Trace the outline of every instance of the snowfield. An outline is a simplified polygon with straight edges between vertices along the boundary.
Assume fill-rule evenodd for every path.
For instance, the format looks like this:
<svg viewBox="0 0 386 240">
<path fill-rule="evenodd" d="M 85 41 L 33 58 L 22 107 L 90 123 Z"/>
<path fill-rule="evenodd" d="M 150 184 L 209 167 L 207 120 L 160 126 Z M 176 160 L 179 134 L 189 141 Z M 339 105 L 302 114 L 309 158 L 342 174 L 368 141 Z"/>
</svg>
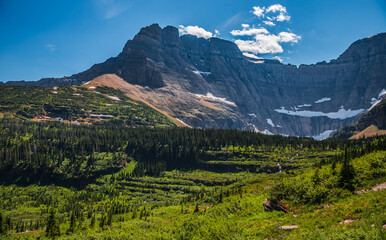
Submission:
<svg viewBox="0 0 386 240">
<path fill-rule="evenodd" d="M 324 131 L 325 132 L 318 134 L 320 135 L 312 136 L 312 138 L 314 138 L 316 140 L 322 140 L 327 138 L 331 136 L 331 134 L 336 130 L 328 130 Z"/>
<path fill-rule="evenodd" d="M 271 119 L 267 119 L 267 122 L 270 126 L 275 127 L 275 125 Z"/>
<path fill-rule="evenodd" d="M 341 108 L 336 112 L 325 113 L 321 112 L 313 111 L 301 110 L 303 111 L 297 111 L 287 110 L 283 107 L 280 108 L 282 109 L 275 109 L 276 112 L 295 116 L 308 117 L 322 117 L 324 116 L 333 119 L 345 119 L 353 117 L 364 111 L 366 109 L 350 110 L 352 109 L 347 110 L 346 111 L 342 105 Z"/>
<path fill-rule="evenodd" d="M 199 98 L 206 98 L 210 99 L 214 101 L 222 102 L 229 105 L 236 106 L 238 106 L 235 103 L 230 101 L 226 100 L 226 98 L 215 97 L 213 94 L 208 92 L 206 95 L 198 94 L 192 94 Z"/>
<path fill-rule="evenodd" d="M 331 101 L 331 98 L 325 97 L 321 99 L 320 99 L 314 102 L 317 103 L 321 103 L 329 101 Z"/>
<path fill-rule="evenodd" d="M 196 71 L 191 71 L 194 73 L 201 76 L 203 75 L 207 76 L 211 74 L 211 72 L 202 72 L 204 71 L 194 70 Z"/>
</svg>

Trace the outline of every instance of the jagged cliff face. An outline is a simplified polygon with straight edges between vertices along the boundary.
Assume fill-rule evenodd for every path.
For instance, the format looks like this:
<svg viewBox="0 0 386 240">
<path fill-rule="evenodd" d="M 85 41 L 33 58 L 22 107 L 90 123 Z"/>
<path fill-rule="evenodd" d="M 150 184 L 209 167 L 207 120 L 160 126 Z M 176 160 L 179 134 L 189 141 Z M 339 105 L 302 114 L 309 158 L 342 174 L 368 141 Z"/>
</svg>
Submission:
<svg viewBox="0 0 386 240">
<path fill-rule="evenodd" d="M 378 96 L 379 92 L 386 87 L 386 34 L 379 34 L 374 37 L 360 40 L 352 44 L 339 58 L 328 63 L 324 62 L 313 65 L 302 65 L 298 67 L 291 65 L 283 65 L 277 61 L 249 59 L 243 55 L 234 43 L 216 38 L 205 39 L 187 35 L 179 37 L 177 28 L 169 26 L 162 29 L 155 24 L 141 30 L 135 37 L 127 42 L 123 50 L 117 57 L 111 58 L 103 63 L 95 65 L 86 71 L 69 77 L 58 79 L 43 79 L 34 85 L 65 85 L 78 84 L 89 81 L 103 74 L 112 73 L 135 86 L 138 97 L 190 125 L 198 127 L 207 127 L 253 129 L 279 134 L 306 136 L 315 136 L 322 133 L 326 136 L 333 131 L 354 123 L 363 111 L 371 106 L 371 99 Z"/>
</svg>

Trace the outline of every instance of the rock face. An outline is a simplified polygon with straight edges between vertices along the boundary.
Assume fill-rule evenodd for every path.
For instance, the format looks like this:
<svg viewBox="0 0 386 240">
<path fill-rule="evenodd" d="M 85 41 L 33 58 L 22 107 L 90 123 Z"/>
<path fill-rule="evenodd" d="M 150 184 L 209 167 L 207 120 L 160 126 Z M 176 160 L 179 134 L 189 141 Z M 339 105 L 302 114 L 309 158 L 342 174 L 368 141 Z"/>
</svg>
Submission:
<svg viewBox="0 0 386 240">
<path fill-rule="evenodd" d="M 270 211 L 268 212 L 275 211 L 282 211 L 286 213 L 288 212 L 286 208 L 279 202 L 278 201 L 274 201 L 266 199 L 265 200 L 263 203 L 263 207 L 265 211 Z"/>
<path fill-rule="evenodd" d="M 252 129 L 271 133 L 304 136 L 326 136 L 334 131 L 356 122 L 360 118 L 358 114 L 371 106 L 371 99 L 378 96 L 382 89 L 386 88 L 386 33 L 354 42 L 339 58 L 328 63 L 324 62 L 311 65 L 284 65 L 274 60 L 258 60 L 245 57 L 234 43 L 216 38 L 204 39 L 189 35 L 179 36 L 177 28 L 169 26 L 162 29 L 156 23 L 140 30 L 133 40 L 128 41 L 119 55 L 93 66 L 88 70 L 71 76 L 58 79 L 43 79 L 37 82 L 12 82 L 12 84 L 22 84 L 47 86 L 81 84 L 104 74 L 115 74 L 131 84 L 137 85 L 143 99 L 160 109 L 192 126 L 201 127 Z"/>
<path fill-rule="evenodd" d="M 382 135 L 386 134 L 386 94 L 381 96 L 379 100 L 367 111 L 360 115 L 361 116 L 357 123 L 351 126 L 347 126 L 342 129 L 333 135 L 333 137 L 346 139 L 349 138 L 356 138 L 369 137 L 377 135 Z"/>
</svg>

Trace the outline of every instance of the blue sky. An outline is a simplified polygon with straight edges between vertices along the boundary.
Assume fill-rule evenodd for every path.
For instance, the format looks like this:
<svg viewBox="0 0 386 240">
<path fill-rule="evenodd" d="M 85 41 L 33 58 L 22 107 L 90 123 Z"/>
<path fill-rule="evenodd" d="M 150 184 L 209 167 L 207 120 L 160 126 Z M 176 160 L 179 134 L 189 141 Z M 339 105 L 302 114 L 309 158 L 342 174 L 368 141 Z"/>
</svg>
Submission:
<svg viewBox="0 0 386 240">
<path fill-rule="evenodd" d="M 386 1 L 382 0 L 298 0 L 294 1 L 250 0 L 136 0 L 33 0 L 0 0 L 0 81 L 17 80 L 37 80 L 44 77 L 56 77 L 67 76 L 85 70 L 95 63 L 101 62 L 119 53 L 128 39 L 132 38 L 143 26 L 158 23 L 163 27 L 169 25 L 180 27 L 182 32 L 198 34 L 206 37 L 215 35 L 237 43 L 246 54 L 253 54 L 258 57 L 283 59 L 283 63 L 300 64 L 309 64 L 337 58 L 353 41 L 382 32 L 386 32 Z"/>
</svg>

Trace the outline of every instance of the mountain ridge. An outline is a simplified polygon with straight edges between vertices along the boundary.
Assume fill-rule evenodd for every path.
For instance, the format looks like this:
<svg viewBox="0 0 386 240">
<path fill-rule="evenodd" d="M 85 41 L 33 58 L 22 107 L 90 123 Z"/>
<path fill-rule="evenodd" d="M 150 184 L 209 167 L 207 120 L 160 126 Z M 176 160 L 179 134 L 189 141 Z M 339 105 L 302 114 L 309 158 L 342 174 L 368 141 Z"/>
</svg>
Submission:
<svg viewBox="0 0 386 240">
<path fill-rule="evenodd" d="M 117 56 L 95 65 L 83 72 L 59 79 L 47 78 L 30 84 L 43 85 L 73 85 L 89 81 L 104 74 L 115 74 L 131 84 L 138 85 L 149 103 L 188 124 L 197 127 L 236 128 L 264 131 L 268 133 L 303 136 L 315 136 L 328 131 L 335 131 L 356 122 L 359 113 L 370 107 L 371 99 L 378 94 L 380 90 L 386 87 L 386 60 L 385 33 L 378 34 L 370 38 L 362 39 L 355 42 L 335 60 L 308 65 L 285 65 L 277 61 L 269 60 L 253 60 L 243 55 L 236 45 L 229 41 L 216 38 L 204 39 L 189 35 L 178 36 L 178 28 L 170 26 L 162 28 L 156 23 L 140 30 L 134 38 L 126 43 L 121 53 Z M 8 84 L 26 84 L 26 82 L 9 82 Z M 319 103 L 323 99 L 329 99 Z"/>
</svg>

